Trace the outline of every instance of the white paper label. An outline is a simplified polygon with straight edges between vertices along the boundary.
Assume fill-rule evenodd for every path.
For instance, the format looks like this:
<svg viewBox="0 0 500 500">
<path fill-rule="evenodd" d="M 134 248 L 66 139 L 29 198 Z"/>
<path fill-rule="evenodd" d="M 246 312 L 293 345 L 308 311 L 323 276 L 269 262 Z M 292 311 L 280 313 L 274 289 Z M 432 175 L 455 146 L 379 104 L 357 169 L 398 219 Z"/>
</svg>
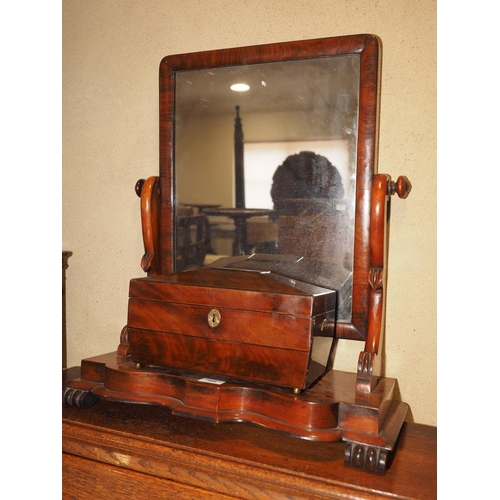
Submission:
<svg viewBox="0 0 500 500">
<path fill-rule="evenodd" d="M 225 383 L 225 381 L 218 380 L 209 378 L 201 378 L 203 379 L 199 379 L 199 382 L 209 383 L 210 384 L 221 385 Z"/>
</svg>

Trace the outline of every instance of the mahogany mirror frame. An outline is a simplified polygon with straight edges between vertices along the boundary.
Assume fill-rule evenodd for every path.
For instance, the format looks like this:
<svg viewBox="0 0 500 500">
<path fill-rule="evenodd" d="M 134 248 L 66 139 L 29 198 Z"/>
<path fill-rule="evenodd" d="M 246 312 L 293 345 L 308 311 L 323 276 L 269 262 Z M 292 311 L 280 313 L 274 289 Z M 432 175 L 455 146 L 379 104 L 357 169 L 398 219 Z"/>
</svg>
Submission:
<svg viewBox="0 0 500 500">
<path fill-rule="evenodd" d="M 325 38 L 215 50 L 174 55 L 163 58 L 160 64 L 159 81 L 159 149 L 160 153 L 159 218 L 159 246 L 157 258 L 159 274 L 169 274 L 174 272 L 175 162 L 174 150 L 175 140 L 175 78 L 178 71 L 202 69 L 217 67 L 288 61 L 356 54 L 360 54 L 360 78 L 355 197 L 355 226 L 351 322 L 337 322 L 336 337 L 344 339 L 365 340 L 367 335 L 369 310 L 370 236 L 370 208 L 373 179 L 377 171 L 377 153 L 381 42 L 375 35 L 357 35 Z"/>
</svg>

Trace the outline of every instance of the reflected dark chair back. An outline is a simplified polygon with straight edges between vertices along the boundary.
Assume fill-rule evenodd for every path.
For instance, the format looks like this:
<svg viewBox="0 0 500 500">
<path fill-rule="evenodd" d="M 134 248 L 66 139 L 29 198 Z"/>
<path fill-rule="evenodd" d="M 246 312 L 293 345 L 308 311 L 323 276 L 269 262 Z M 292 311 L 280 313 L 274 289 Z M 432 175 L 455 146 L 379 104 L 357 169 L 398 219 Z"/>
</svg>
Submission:
<svg viewBox="0 0 500 500">
<path fill-rule="evenodd" d="M 344 195 L 342 179 L 336 167 L 325 157 L 309 151 L 303 151 L 299 153 L 289 156 L 277 169 L 273 177 L 271 196 L 277 210 L 280 210 L 276 205 L 283 200 L 298 199 L 341 199 Z"/>
<path fill-rule="evenodd" d="M 299 255 L 322 261 L 334 262 L 342 266 L 346 265 L 352 254 L 346 247 L 346 213 L 343 201 L 344 191 L 340 174 L 327 158 L 312 152 L 304 151 L 288 157 L 277 169 L 274 175 L 271 194 L 278 219 L 278 249 L 281 254 Z"/>
</svg>

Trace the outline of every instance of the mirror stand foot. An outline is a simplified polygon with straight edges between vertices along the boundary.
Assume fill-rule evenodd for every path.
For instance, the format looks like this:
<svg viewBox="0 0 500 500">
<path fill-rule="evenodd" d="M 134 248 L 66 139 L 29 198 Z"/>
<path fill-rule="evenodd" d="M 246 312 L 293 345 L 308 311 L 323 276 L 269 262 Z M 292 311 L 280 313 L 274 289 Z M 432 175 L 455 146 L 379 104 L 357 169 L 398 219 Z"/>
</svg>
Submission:
<svg viewBox="0 0 500 500">
<path fill-rule="evenodd" d="M 389 459 L 391 455 L 390 451 L 385 449 L 363 444 L 347 442 L 345 447 L 344 458 L 344 463 L 348 466 L 383 475 L 386 471 Z"/>
<path fill-rule="evenodd" d="M 97 402 L 99 398 L 94 395 L 90 390 L 80 388 L 70 387 L 63 387 L 62 398 L 63 404 L 83 409 L 91 408 Z"/>
</svg>

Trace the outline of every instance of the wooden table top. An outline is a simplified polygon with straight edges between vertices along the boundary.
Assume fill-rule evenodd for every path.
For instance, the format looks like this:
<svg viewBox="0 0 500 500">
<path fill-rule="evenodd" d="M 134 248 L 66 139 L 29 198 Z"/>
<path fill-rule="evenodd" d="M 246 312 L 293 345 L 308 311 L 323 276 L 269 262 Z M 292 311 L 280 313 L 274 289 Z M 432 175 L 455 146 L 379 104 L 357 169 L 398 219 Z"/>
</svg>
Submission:
<svg viewBox="0 0 500 500">
<path fill-rule="evenodd" d="M 63 452 L 88 459 L 178 482 L 231 498 L 402 498 L 429 499 L 437 497 L 437 428 L 405 422 L 401 432 L 393 462 L 384 477 L 347 467 L 343 463 L 344 444 L 314 442 L 291 437 L 251 424 L 237 422 L 218 424 L 212 422 L 172 416 L 168 409 L 156 406 L 119 403 L 103 400 L 87 410 L 63 406 Z"/>
<path fill-rule="evenodd" d="M 274 213 L 274 209 L 267 209 L 245 208 L 226 208 L 222 208 L 210 209 L 203 210 L 206 215 L 219 216 L 226 216 L 231 218 L 240 219 L 247 219 L 253 217 L 270 215 Z"/>
</svg>

